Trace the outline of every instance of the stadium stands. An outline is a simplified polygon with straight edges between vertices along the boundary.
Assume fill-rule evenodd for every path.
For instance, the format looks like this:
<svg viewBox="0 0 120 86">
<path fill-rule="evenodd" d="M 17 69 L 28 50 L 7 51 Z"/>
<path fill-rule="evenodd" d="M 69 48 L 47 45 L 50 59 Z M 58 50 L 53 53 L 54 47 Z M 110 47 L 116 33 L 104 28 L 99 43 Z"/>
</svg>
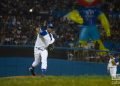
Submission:
<svg viewBox="0 0 120 86">
<path fill-rule="evenodd" d="M 53 1 L 47 0 L 1 0 L 0 7 L 1 5 L 0 20 L 0 45 L 34 45 L 35 35 L 35 28 L 41 24 L 42 23 L 41 21 L 45 19 L 48 19 L 48 21 L 52 21 L 54 23 L 55 31 L 55 35 L 56 39 L 55 46 L 64 47 L 75 47 L 77 44 L 79 32 L 78 26 L 72 22 L 69 21 L 63 18 L 63 15 L 65 15 L 65 13 L 74 8 L 75 8 L 75 5 L 74 0 L 51 0 Z M 111 27 L 112 35 L 112 36 L 108 38 L 105 36 L 103 31 L 101 31 L 101 37 L 104 42 L 105 46 L 111 50 L 118 51 L 120 51 L 120 27 L 120 9 L 119 0 L 106 0 L 103 4 L 102 6 L 103 10 L 106 14 L 109 19 Z M 33 9 L 32 13 L 28 10 Z"/>
</svg>

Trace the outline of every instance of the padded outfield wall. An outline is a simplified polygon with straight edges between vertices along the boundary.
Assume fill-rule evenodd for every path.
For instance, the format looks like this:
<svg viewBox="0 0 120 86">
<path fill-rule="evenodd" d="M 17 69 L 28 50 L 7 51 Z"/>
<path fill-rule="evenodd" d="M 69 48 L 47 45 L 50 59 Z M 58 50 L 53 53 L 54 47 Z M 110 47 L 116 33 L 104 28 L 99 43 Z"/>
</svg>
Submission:
<svg viewBox="0 0 120 86">
<path fill-rule="evenodd" d="M 57 51 L 55 52 L 50 52 L 48 61 L 48 68 L 47 75 L 108 75 L 107 68 L 107 63 L 88 62 L 76 61 L 68 61 L 66 55 L 66 53 L 64 52 Z M 33 47 L 12 47 L 8 46 L 4 47 L 2 45 L 0 48 L 0 76 L 17 76 L 30 75 L 29 70 L 28 72 L 28 68 L 31 66 L 33 59 L 34 61 L 33 54 Z M 40 69 L 40 65 L 39 65 L 36 70 L 37 74 L 39 74 L 41 73 Z M 118 73 L 120 73 L 120 67 L 118 67 Z"/>
<path fill-rule="evenodd" d="M 107 64 L 101 63 L 95 63 L 85 62 L 75 61 L 71 61 L 56 59 L 48 59 L 48 68 L 47 75 L 108 75 L 107 71 L 106 67 L 107 69 Z M 31 64 L 33 60 L 33 58 L 19 57 L 1 57 L 0 60 L 0 76 L 19 76 L 30 75 L 30 74 L 28 70 L 29 66 L 31 66 Z M 40 69 L 40 65 L 39 65 L 36 70 L 37 74 L 40 74 L 41 73 Z"/>
</svg>

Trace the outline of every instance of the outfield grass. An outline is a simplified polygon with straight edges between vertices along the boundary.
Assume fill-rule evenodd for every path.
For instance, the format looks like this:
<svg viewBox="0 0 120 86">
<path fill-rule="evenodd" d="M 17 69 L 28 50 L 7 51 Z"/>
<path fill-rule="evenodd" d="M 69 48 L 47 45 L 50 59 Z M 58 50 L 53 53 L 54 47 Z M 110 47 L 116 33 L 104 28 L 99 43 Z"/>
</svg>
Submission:
<svg viewBox="0 0 120 86">
<path fill-rule="evenodd" d="M 110 77 L 106 76 L 47 76 L 43 77 L 37 76 L 38 77 L 28 76 L 18 76 L 14 77 L 4 77 L 2 78 L 1 76 L 0 81 L 0 86 L 114 86 L 110 83 L 112 83 Z"/>
</svg>

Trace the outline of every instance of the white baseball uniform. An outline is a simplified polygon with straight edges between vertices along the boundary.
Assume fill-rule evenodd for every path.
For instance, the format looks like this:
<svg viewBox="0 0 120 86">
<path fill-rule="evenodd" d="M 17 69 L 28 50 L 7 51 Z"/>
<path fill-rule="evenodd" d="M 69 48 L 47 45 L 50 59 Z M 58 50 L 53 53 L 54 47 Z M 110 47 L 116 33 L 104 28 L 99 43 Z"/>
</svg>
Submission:
<svg viewBox="0 0 120 86">
<path fill-rule="evenodd" d="M 117 65 L 119 65 L 119 62 L 115 59 L 117 58 L 110 58 L 109 60 L 108 67 L 107 67 L 110 73 L 110 75 L 113 79 L 114 78 L 116 77 L 117 69 Z M 115 65 L 111 62 L 114 61 L 115 61 Z"/>
<path fill-rule="evenodd" d="M 49 44 L 52 44 L 55 40 L 52 34 L 47 32 L 47 30 L 41 31 L 40 29 L 40 32 L 37 36 L 37 37 L 34 48 L 34 61 L 32 65 L 34 67 L 36 67 L 41 61 L 41 69 L 47 69 L 47 59 L 48 55 L 47 46 L 48 48 Z"/>
</svg>

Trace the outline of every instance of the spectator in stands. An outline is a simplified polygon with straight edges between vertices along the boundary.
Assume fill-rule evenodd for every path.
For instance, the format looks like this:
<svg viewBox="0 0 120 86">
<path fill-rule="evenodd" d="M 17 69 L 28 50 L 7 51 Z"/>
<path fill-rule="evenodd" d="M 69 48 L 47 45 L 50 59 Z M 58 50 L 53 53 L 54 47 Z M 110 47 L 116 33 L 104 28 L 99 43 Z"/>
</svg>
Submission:
<svg viewBox="0 0 120 86">
<path fill-rule="evenodd" d="M 34 45 L 35 38 L 34 33 L 35 35 L 35 29 L 37 25 L 40 25 L 42 18 L 46 18 L 54 23 L 55 26 L 56 38 L 55 46 L 68 47 L 73 47 L 77 45 L 79 30 L 76 24 L 61 17 L 66 13 L 64 12 L 66 12 L 72 9 L 72 7 L 75 7 L 73 2 L 75 1 L 73 0 L 66 0 L 62 1 L 58 0 L 52 0 L 51 2 L 48 0 L 2 0 L 0 4 L 1 8 L 0 17 L 0 45 Z M 111 27 L 112 33 L 111 32 L 112 36 L 109 38 L 105 38 L 103 30 L 101 34 L 104 36 L 102 36 L 103 42 L 109 41 L 106 43 L 109 43 L 113 45 L 112 48 L 109 46 L 108 46 L 111 50 L 115 50 L 119 51 L 120 49 L 120 29 L 119 31 L 120 27 L 120 4 L 119 6 L 120 1 L 118 0 L 106 0 L 106 2 L 104 2 L 103 9 L 109 19 Z M 98 49 L 98 45 L 99 46 L 96 42 L 95 49 Z M 31 9 L 33 10 L 30 14 L 29 10 Z M 81 56 L 83 56 L 82 53 Z"/>
</svg>

